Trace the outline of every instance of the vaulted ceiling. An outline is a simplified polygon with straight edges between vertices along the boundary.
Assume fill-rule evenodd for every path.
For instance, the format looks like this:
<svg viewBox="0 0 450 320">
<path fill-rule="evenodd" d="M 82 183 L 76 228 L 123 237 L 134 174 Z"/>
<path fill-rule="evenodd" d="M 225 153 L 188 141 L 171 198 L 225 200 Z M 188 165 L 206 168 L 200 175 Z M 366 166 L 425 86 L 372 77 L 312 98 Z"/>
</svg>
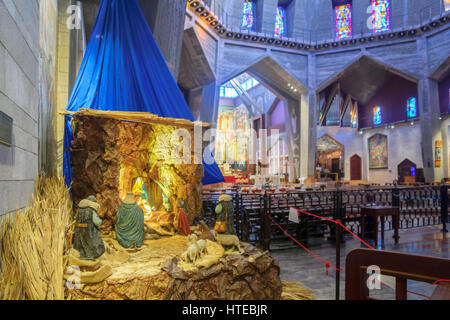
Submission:
<svg viewBox="0 0 450 320">
<path fill-rule="evenodd" d="M 347 94 L 351 95 L 355 99 L 362 105 L 366 104 L 394 75 L 399 73 L 380 63 L 365 56 L 363 56 L 348 67 L 327 87 L 320 92 L 329 92 L 332 87 L 338 82 L 342 91 Z"/>
</svg>

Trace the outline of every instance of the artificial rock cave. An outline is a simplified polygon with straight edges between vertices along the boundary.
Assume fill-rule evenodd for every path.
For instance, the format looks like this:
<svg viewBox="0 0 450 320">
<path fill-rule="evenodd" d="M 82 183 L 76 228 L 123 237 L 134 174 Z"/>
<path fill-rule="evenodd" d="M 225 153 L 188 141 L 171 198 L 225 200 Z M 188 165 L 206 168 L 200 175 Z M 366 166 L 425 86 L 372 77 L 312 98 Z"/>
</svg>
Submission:
<svg viewBox="0 0 450 320">
<path fill-rule="evenodd" d="M 163 222 L 169 220 L 167 215 L 176 205 L 175 195 L 184 200 L 190 223 L 201 213 L 201 207 L 200 188 L 203 175 L 202 165 L 194 164 L 194 154 L 190 155 L 190 163 L 178 163 L 173 161 L 172 154 L 180 146 L 180 137 L 175 134 L 179 127 L 175 122 L 171 125 L 167 124 L 170 120 L 163 124 L 138 122 L 130 122 L 125 115 L 122 120 L 78 113 L 73 119 L 74 138 L 71 151 L 72 155 L 73 180 L 72 189 L 75 204 L 89 195 L 96 195 L 100 207 L 99 216 L 103 220 L 102 229 L 103 233 L 108 233 L 113 230 L 114 218 L 123 197 L 130 191 L 134 192 L 138 203 L 143 209 L 146 214 L 146 221 L 159 221 Z M 194 130 L 193 126 L 184 128 L 192 135 Z"/>
</svg>

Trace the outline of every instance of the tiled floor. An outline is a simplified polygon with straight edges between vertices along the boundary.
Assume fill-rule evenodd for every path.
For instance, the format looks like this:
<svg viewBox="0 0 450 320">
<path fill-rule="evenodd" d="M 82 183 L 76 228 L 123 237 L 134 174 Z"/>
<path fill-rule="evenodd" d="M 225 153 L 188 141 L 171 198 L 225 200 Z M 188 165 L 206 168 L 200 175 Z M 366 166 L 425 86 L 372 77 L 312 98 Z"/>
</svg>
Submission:
<svg viewBox="0 0 450 320">
<path fill-rule="evenodd" d="M 300 247 L 297 249 L 272 250 L 272 255 L 279 260 L 282 280 L 299 281 L 306 287 L 313 290 L 317 298 L 321 300 L 328 300 L 335 299 L 335 270 L 330 268 L 328 277 L 325 274 L 325 265 Z M 385 232 L 385 243 L 382 247 L 379 243 L 378 249 L 445 258 L 450 258 L 450 232 L 445 235 L 441 232 L 442 225 L 437 226 L 417 228 L 412 229 L 400 230 L 400 240 L 397 246 L 392 238 L 393 232 Z M 309 248 L 315 253 L 326 261 L 335 264 L 335 247 L 333 243 L 325 242 L 322 246 Z M 354 249 L 364 247 L 358 240 L 354 239 L 350 236 L 346 236 L 346 241 L 341 246 L 341 267 L 345 268 L 345 258 L 348 253 Z M 410 281 L 408 283 L 408 290 L 428 296 L 430 296 L 434 290 L 433 286 L 425 283 Z M 371 290 L 370 296 L 378 299 L 393 300 L 395 292 L 392 288 L 382 286 L 382 289 L 376 290 Z M 340 298 L 345 300 L 345 274 L 341 273 Z M 421 296 L 410 293 L 408 293 L 408 300 L 427 299 Z"/>
</svg>

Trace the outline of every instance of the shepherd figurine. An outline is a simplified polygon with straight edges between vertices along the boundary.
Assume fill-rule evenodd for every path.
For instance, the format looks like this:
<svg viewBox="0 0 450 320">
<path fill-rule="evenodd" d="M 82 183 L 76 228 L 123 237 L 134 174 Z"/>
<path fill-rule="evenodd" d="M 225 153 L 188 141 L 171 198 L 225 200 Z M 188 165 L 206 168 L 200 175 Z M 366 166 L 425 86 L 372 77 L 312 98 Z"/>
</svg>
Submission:
<svg viewBox="0 0 450 320">
<path fill-rule="evenodd" d="M 98 228 L 102 224 L 102 220 L 98 217 L 97 212 L 99 208 L 99 205 L 96 200 L 95 196 L 90 196 L 86 199 L 82 200 L 79 204 L 78 215 L 74 233 L 74 242 L 73 244 L 74 248 L 80 252 L 80 258 L 84 260 L 95 260 L 105 252 L 105 247 Z"/>
<path fill-rule="evenodd" d="M 216 223 L 214 229 L 217 233 L 235 234 L 234 221 L 234 208 L 231 196 L 223 192 L 219 199 L 218 203 L 215 208 L 216 218 Z"/>
</svg>

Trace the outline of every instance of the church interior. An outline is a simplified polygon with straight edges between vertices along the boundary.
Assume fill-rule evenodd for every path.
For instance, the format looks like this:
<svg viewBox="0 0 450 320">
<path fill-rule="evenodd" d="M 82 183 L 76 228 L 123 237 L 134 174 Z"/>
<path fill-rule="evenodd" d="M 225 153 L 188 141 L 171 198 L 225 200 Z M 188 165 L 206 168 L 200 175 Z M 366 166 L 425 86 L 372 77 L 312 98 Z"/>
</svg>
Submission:
<svg viewBox="0 0 450 320">
<path fill-rule="evenodd" d="M 450 300 L 450 240 L 449 229 L 450 155 L 450 0 L 0 0 L 0 300 Z"/>
</svg>

